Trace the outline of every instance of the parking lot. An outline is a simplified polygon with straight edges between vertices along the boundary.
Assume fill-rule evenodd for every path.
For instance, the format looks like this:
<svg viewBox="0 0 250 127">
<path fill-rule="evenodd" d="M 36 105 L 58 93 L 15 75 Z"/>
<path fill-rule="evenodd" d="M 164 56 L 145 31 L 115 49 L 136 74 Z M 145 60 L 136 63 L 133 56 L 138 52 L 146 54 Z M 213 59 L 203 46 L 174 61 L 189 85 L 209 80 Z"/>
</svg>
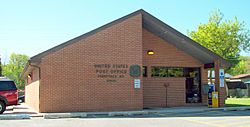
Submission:
<svg viewBox="0 0 250 127">
<path fill-rule="evenodd" d="M 52 127 L 56 126 L 65 127 L 71 126 L 78 127 L 113 127 L 111 126 L 118 127 L 129 127 L 133 126 L 140 127 L 167 127 L 165 126 L 174 127 L 185 127 L 189 126 L 196 127 L 250 127 L 250 110 L 244 111 L 209 111 L 205 112 L 183 113 L 162 113 L 145 115 L 139 116 L 141 115 L 130 117 L 126 117 L 122 116 L 120 117 L 104 118 L 99 116 L 98 118 L 83 118 L 56 119 L 44 119 L 41 117 L 33 117 L 28 120 L 1 120 L 0 127 L 11 127 L 22 126 L 29 127 L 33 126 L 42 127 Z"/>
</svg>

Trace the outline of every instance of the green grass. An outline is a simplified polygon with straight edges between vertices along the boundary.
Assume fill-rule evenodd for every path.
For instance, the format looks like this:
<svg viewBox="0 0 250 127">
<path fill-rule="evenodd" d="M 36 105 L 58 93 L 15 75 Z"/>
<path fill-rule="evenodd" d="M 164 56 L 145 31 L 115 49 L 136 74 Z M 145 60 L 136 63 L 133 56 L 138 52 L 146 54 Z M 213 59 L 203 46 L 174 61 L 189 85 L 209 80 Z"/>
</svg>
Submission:
<svg viewBox="0 0 250 127">
<path fill-rule="evenodd" d="M 243 106 L 250 106 L 250 98 L 227 98 L 226 103 L 225 101 L 226 105 L 224 106 L 228 107 Z"/>
</svg>

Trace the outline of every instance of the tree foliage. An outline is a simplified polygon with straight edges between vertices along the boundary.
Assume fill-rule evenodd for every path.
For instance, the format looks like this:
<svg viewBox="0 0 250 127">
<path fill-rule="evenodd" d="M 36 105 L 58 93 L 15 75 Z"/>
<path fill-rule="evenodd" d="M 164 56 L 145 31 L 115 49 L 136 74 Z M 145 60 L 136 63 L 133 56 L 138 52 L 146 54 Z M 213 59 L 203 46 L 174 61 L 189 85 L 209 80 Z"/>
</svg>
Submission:
<svg viewBox="0 0 250 127">
<path fill-rule="evenodd" d="M 244 72 L 250 74 L 250 56 L 241 56 L 241 60 L 245 62 L 245 66 L 246 72 Z"/>
<path fill-rule="evenodd" d="M 245 60 L 241 60 L 238 64 L 230 69 L 230 71 L 231 73 L 229 74 L 234 75 L 243 74 L 247 73 L 246 65 L 247 65 Z"/>
<path fill-rule="evenodd" d="M 25 82 L 21 77 L 20 79 L 20 74 L 21 74 L 23 70 L 26 65 L 27 60 L 28 62 L 29 57 L 27 55 L 19 54 L 12 53 L 10 57 L 10 59 L 8 63 L 4 65 L 3 66 L 3 75 L 8 77 L 9 78 L 15 81 L 16 84 L 18 89 L 24 89 Z"/>
<path fill-rule="evenodd" d="M 217 10 L 213 12 L 212 12 L 207 23 L 205 24 L 201 24 L 199 25 L 197 30 L 195 31 L 188 32 L 188 35 L 194 40 L 199 43 L 203 46 L 214 52 L 230 62 L 233 69 L 239 62 L 240 64 L 240 51 L 244 50 L 245 51 L 250 51 L 250 35 L 249 30 L 245 28 L 245 23 L 243 22 L 239 22 L 237 18 L 238 17 L 235 17 L 231 20 L 223 20 L 223 14 L 219 11 L 221 10 Z M 226 70 L 229 73 L 234 73 L 230 68 Z M 242 61 L 241 64 L 243 64 Z"/>
</svg>

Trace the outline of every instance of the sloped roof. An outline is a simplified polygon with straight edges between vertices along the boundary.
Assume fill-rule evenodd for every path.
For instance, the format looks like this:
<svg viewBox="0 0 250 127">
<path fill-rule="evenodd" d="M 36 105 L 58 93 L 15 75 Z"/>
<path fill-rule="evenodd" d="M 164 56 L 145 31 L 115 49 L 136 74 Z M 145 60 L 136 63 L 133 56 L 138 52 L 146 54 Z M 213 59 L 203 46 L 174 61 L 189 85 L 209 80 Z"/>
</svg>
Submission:
<svg viewBox="0 0 250 127">
<path fill-rule="evenodd" d="M 168 42 L 172 44 L 179 49 L 183 51 L 192 56 L 200 61 L 205 64 L 208 63 L 212 63 L 216 60 L 220 60 L 223 66 L 230 66 L 230 63 L 215 53 L 202 46 L 198 43 L 181 33 L 163 22 L 150 14 L 144 11 L 142 11 L 143 19 L 143 27 L 160 37 Z"/>
<path fill-rule="evenodd" d="M 231 77 L 231 79 L 239 79 L 246 78 L 250 78 L 250 74 L 242 74 L 238 75 Z"/>
<path fill-rule="evenodd" d="M 30 65 L 31 63 L 36 65 L 40 63 L 41 59 L 45 56 L 49 54 L 57 51 L 71 44 L 78 42 L 80 40 L 90 36 L 111 26 L 121 22 L 127 19 L 136 15 L 141 14 L 142 16 L 142 20 L 143 28 L 144 28 L 156 35 L 165 40 L 179 49 L 183 51 L 205 64 L 208 63 L 212 63 L 216 60 L 220 60 L 223 66 L 230 66 L 230 64 L 225 60 L 218 55 L 207 49 L 183 34 L 179 32 L 173 28 L 163 22 L 145 11 L 141 9 L 139 10 L 134 12 L 116 20 L 109 23 L 91 31 L 61 44 L 36 55 L 30 58 L 29 63 Z M 26 71 L 28 67 L 26 66 L 24 72 Z"/>
</svg>

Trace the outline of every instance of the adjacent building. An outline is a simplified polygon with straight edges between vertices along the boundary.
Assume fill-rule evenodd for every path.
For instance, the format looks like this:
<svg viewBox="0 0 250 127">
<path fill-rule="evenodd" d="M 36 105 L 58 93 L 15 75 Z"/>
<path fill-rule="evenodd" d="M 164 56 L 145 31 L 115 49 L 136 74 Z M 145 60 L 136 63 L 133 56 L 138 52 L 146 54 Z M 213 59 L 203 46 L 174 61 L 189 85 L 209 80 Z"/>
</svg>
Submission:
<svg viewBox="0 0 250 127">
<path fill-rule="evenodd" d="M 215 83 L 219 85 L 219 69 L 230 65 L 227 61 L 176 30 L 143 10 L 139 10 L 130 14 L 98 28 L 41 53 L 31 58 L 22 74 L 26 81 L 25 91 L 26 103 L 35 109 L 40 112 L 68 112 L 91 111 L 141 110 L 144 108 L 152 108 L 182 106 L 207 105 L 207 94 L 203 89 L 207 84 L 207 71 L 210 67 L 215 69 Z M 224 105 L 226 95 L 224 86 L 216 85 L 216 90 L 219 91 L 219 99 L 220 107 Z"/>
<path fill-rule="evenodd" d="M 228 80 L 226 84 L 227 84 L 227 95 L 231 97 L 250 97 L 250 74 L 239 74 L 241 75 L 237 75 L 232 77 Z"/>
</svg>

